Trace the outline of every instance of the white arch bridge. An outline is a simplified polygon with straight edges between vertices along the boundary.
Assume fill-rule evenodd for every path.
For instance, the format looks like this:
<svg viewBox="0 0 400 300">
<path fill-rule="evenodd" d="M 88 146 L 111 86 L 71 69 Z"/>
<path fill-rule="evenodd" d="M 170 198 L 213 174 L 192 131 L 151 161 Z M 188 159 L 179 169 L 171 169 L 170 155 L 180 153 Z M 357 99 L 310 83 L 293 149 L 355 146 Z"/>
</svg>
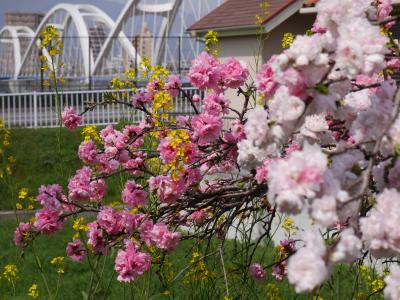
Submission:
<svg viewBox="0 0 400 300">
<path fill-rule="evenodd" d="M 107 14 L 95 6 L 82 4 L 60 4 L 55 6 L 47 13 L 35 32 L 25 26 L 5 26 L 0 31 L 0 80 L 4 80 L 16 82 L 26 80 L 38 80 L 46 76 L 41 70 L 40 52 L 39 47 L 40 41 L 39 37 L 40 33 L 46 25 L 53 25 L 60 31 L 64 49 L 61 59 L 65 65 L 61 72 L 67 81 L 86 83 L 109 78 L 120 75 L 127 69 L 137 67 L 142 55 L 149 56 L 153 63 L 161 64 L 176 72 L 187 69 L 191 61 L 202 49 L 202 44 L 194 38 L 190 37 L 185 31 L 190 25 L 220 4 L 224 0 L 129 0 L 115 22 Z M 49 57 L 44 50 L 43 55 Z"/>
</svg>

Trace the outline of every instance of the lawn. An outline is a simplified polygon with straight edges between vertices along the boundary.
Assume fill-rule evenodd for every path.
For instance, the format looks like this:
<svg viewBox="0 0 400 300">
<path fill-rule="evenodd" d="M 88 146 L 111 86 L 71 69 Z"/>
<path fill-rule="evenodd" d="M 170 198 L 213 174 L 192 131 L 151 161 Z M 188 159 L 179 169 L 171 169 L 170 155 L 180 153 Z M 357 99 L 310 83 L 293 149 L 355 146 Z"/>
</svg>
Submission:
<svg viewBox="0 0 400 300">
<path fill-rule="evenodd" d="M 222 270 L 220 256 L 216 255 L 209 256 L 205 262 L 205 269 L 190 263 L 193 251 L 193 242 L 185 241 L 180 243 L 176 251 L 166 257 L 165 263 L 161 273 L 165 281 L 169 281 L 168 286 L 163 286 L 157 276 L 158 264 L 153 264 L 150 272 L 141 278 L 133 285 L 117 283 L 113 268 L 113 263 L 116 252 L 112 252 L 105 258 L 101 258 L 99 262 L 100 269 L 104 268 L 104 274 L 98 285 L 94 283 L 97 288 L 96 299 L 223 299 L 225 294 L 225 287 Z M 361 290 L 365 289 L 365 295 L 371 292 L 370 287 L 366 287 L 362 276 L 357 277 L 356 268 L 345 266 L 336 268 L 330 281 L 320 290 L 313 295 L 309 294 L 297 296 L 286 280 L 278 282 L 270 274 L 269 268 L 267 282 L 257 283 L 248 277 L 247 269 L 242 267 L 243 258 L 246 254 L 239 251 L 241 244 L 236 244 L 232 241 L 228 241 L 224 257 L 225 267 L 227 271 L 228 285 L 232 299 L 316 299 L 315 295 L 320 294 L 323 299 L 353 299 L 353 288 L 358 286 Z M 35 259 L 30 249 L 23 252 L 13 244 L 11 237 L 17 223 L 11 219 L 0 223 L 0 247 L 1 251 L 0 273 L 6 264 L 15 264 L 19 270 L 16 285 L 16 295 L 12 296 L 14 291 L 4 278 L 0 279 L 0 299 L 29 299 L 26 292 L 33 283 L 39 284 L 40 295 L 39 299 L 48 299 L 41 276 L 36 266 Z M 65 247 L 73 233 L 70 222 L 61 233 L 53 236 L 40 236 L 35 242 L 35 250 L 42 264 L 51 289 L 56 290 L 58 276 L 54 267 L 49 264 L 50 260 L 57 256 L 65 256 Z M 58 299 L 84 299 L 89 286 L 91 274 L 87 263 L 76 263 L 65 258 L 64 268 L 65 272 L 60 278 Z M 260 262 L 264 265 L 270 265 L 274 260 L 274 248 L 263 246 L 257 250 L 254 260 Z M 161 259 L 159 254 L 152 254 L 153 262 Z M 210 252 L 216 249 L 217 240 L 211 244 Z M 142 296 L 148 285 L 149 297 Z M 383 299 L 378 295 L 374 295 L 371 299 Z M 205 244 L 199 246 L 204 250 Z M 111 287 L 106 288 L 111 281 Z M 181 272 L 186 266 L 190 267 Z M 171 281 L 177 276 L 177 280 Z M 335 286 L 335 294 L 332 293 Z M 92 262 L 96 259 L 92 257 Z"/>
<path fill-rule="evenodd" d="M 66 187 L 68 182 L 68 178 L 74 175 L 75 171 L 83 166 L 77 154 L 78 148 L 82 140 L 81 133 L 81 128 L 73 132 L 63 129 L 61 133 L 60 149 L 57 135 L 59 129 L 13 129 L 11 132 L 11 143 L 7 154 L 13 156 L 16 160 L 13 176 L 5 181 L 0 181 L 0 210 L 10 210 L 14 209 L 17 199 L 17 193 L 20 188 L 28 188 L 30 195 L 36 196 L 38 188 L 43 184 L 51 184 L 58 183 Z M 107 180 L 107 190 L 106 199 L 119 200 L 120 182 L 119 178 L 112 178 Z"/>
<path fill-rule="evenodd" d="M 137 284 L 137 289 L 133 288 L 135 299 L 142 299 L 140 292 L 150 275 L 150 295 L 152 299 L 222 299 L 225 294 L 225 287 L 223 283 L 220 257 L 210 256 L 205 269 L 192 267 L 183 272 L 177 281 L 168 287 L 163 287 L 155 273 L 159 266 L 154 265 L 150 274 L 142 278 Z M 26 299 L 28 288 L 34 283 L 38 283 L 41 295 L 45 296 L 44 286 L 36 266 L 34 257 L 31 249 L 23 252 L 12 243 L 11 237 L 16 225 L 16 221 L 0 221 L 0 236 L 1 260 L 0 267 L 2 271 L 6 264 L 15 264 L 19 271 L 16 287 L 16 297 L 11 299 Z M 49 263 L 51 259 L 57 256 L 65 256 L 65 246 L 71 239 L 73 232 L 69 223 L 62 233 L 54 236 L 41 236 L 35 242 L 35 250 L 38 255 L 47 275 L 50 279 L 50 287 L 56 288 L 58 275 L 55 270 Z M 82 299 L 87 290 L 90 279 L 90 272 L 87 263 L 75 263 L 65 259 L 65 273 L 61 278 L 59 290 L 59 299 Z M 104 294 L 110 278 L 113 274 L 113 261 L 115 257 L 115 252 L 111 252 L 106 259 L 101 259 L 100 264 L 105 263 L 105 275 L 98 288 L 96 299 L 130 299 L 131 286 L 127 284 L 120 284 L 113 278 L 109 294 Z M 231 271 L 228 275 L 228 280 L 239 283 L 231 287 L 231 293 L 238 296 L 242 299 L 255 299 L 266 293 L 267 283 L 256 284 L 246 276 L 243 282 L 242 274 Z M 191 242 L 181 242 L 176 252 L 167 257 L 164 272 L 163 272 L 165 280 L 170 280 L 189 264 L 193 247 Z M 228 248 L 229 250 L 224 258 L 227 270 L 236 270 L 239 256 L 234 259 L 232 255 L 233 243 L 229 243 Z M 4 279 L 0 281 L 0 295 L 12 295 L 13 291 L 10 285 Z M 265 251 L 260 250 L 256 255 L 257 260 L 263 256 L 267 262 L 273 259 L 273 250 Z M 284 294 L 290 293 L 290 299 L 293 295 L 293 290 L 285 284 Z M 211 247 L 210 252 L 217 246 L 216 241 Z M 197 270 L 197 273 L 189 273 L 193 270 Z M 209 298 L 212 292 L 213 297 Z M 207 279 L 207 274 L 211 274 Z"/>
</svg>

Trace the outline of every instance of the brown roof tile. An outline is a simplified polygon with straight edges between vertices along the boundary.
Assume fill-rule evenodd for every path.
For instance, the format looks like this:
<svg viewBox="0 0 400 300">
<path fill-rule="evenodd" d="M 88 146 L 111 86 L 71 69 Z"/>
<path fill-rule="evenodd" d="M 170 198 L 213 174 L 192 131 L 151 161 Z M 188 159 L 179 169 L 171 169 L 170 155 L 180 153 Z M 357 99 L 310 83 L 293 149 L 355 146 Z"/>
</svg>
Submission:
<svg viewBox="0 0 400 300">
<path fill-rule="evenodd" d="M 255 16 L 262 13 L 261 11 L 260 4 L 263 0 L 228 0 L 188 28 L 188 31 L 202 30 L 215 29 L 230 28 L 245 27 L 255 25 Z M 269 16 L 264 20 L 264 24 L 270 20 L 291 4 L 297 0 L 268 0 L 269 8 Z"/>
</svg>

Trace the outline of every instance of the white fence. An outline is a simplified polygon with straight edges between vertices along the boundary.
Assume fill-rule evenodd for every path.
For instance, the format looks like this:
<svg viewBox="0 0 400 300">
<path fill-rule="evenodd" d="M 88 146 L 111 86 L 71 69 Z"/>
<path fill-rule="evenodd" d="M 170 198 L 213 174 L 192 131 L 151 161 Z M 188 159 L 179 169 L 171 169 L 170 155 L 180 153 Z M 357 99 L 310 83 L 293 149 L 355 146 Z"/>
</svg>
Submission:
<svg viewBox="0 0 400 300">
<path fill-rule="evenodd" d="M 0 117 L 8 128 L 14 128 L 18 127 L 27 128 L 54 127 L 58 127 L 58 105 L 55 93 L 49 92 L 33 92 L 31 93 L 5 94 L 0 94 Z M 125 105 L 113 103 L 112 104 L 96 106 L 93 110 L 87 112 L 82 120 L 83 125 L 90 124 L 103 125 L 113 123 L 117 123 L 122 120 L 128 120 L 135 123 L 143 120 L 144 114 Z M 104 101 L 104 97 L 106 93 L 116 92 L 109 90 L 98 90 L 96 91 L 70 91 L 61 93 L 60 97 L 62 110 L 66 106 L 72 106 L 76 109 L 77 113 L 84 111 L 88 104 L 98 104 Z M 188 101 L 181 97 L 173 98 L 175 110 L 174 114 L 180 114 L 185 115 L 194 113 L 193 109 Z M 185 92 L 192 95 L 198 91 L 192 88 L 185 88 Z M 126 91 L 125 100 L 130 102 L 131 92 Z M 121 96 L 124 91 L 118 92 Z"/>
</svg>

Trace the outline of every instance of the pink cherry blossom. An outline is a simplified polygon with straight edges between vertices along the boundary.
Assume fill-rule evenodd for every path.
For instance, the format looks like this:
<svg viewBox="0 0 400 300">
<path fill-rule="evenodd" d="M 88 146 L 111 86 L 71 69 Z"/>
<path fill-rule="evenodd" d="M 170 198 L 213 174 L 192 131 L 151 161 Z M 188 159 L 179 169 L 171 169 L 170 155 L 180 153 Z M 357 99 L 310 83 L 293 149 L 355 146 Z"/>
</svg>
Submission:
<svg viewBox="0 0 400 300">
<path fill-rule="evenodd" d="M 109 175 L 113 173 L 118 169 L 120 165 L 119 161 L 113 158 L 111 158 L 111 159 L 107 157 L 107 154 L 103 153 L 99 153 L 97 157 L 98 160 L 95 167 L 96 167 L 97 172 L 102 175 Z"/>
<path fill-rule="evenodd" d="M 272 97 L 279 86 L 279 84 L 278 83 L 274 81 L 273 75 L 273 70 L 271 66 L 271 64 L 275 61 L 276 57 L 277 56 L 272 56 L 270 60 L 265 64 L 261 67 L 261 71 L 258 73 L 256 78 L 257 90 L 260 94 L 260 95 L 266 99 Z"/>
<path fill-rule="evenodd" d="M 228 109 L 230 101 L 223 96 L 223 95 L 215 93 L 216 92 L 210 92 L 204 99 L 203 112 L 211 115 L 215 115 L 217 116 L 222 113 L 225 114 L 229 113 Z"/>
<path fill-rule="evenodd" d="M 277 264 L 272 267 L 272 275 L 276 280 L 281 281 L 287 276 L 287 262 L 286 260 Z"/>
<path fill-rule="evenodd" d="M 135 158 L 129 159 L 128 161 L 123 164 L 124 169 L 129 173 L 133 175 L 139 176 L 139 175 L 143 174 L 143 171 L 141 169 L 144 165 L 144 159 L 141 157 L 137 157 Z"/>
<path fill-rule="evenodd" d="M 355 78 L 360 73 L 368 75 L 375 73 L 379 73 L 385 66 L 385 60 L 384 56 L 388 51 L 385 45 L 388 41 L 388 38 L 380 33 L 379 27 L 371 25 L 366 19 L 360 18 L 353 19 L 350 19 L 346 25 L 342 24 L 338 29 L 339 33 L 336 63 L 335 67 L 340 69 L 344 76 L 350 79 Z"/>
<path fill-rule="evenodd" d="M 184 189 L 183 182 L 174 180 L 169 176 L 162 175 L 155 177 L 151 177 L 149 180 L 149 186 L 151 191 L 157 191 L 157 194 L 161 202 L 166 203 L 174 203 L 179 197 L 183 193 Z"/>
<path fill-rule="evenodd" d="M 207 217 L 208 216 L 207 212 L 203 209 L 198 209 L 200 210 L 195 211 L 190 215 L 190 219 L 197 224 L 202 224 Z"/>
<path fill-rule="evenodd" d="M 314 33 L 319 33 L 321 34 L 326 33 L 327 29 L 322 27 L 316 22 L 315 22 L 312 27 L 311 30 Z"/>
<path fill-rule="evenodd" d="M 233 135 L 236 140 L 236 141 L 240 141 L 246 138 L 245 130 L 245 126 L 244 125 L 239 119 L 236 119 L 232 121 L 232 127 L 231 125 L 232 133 Z"/>
<path fill-rule="evenodd" d="M 35 221 L 33 225 L 37 230 L 46 235 L 53 234 L 62 229 L 65 223 L 65 219 L 61 219 L 60 216 L 61 215 L 60 211 L 50 208 L 45 207 L 38 211 L 35 215 Z"/>
<path fill-rule="evenodd" d="M 192 65 L 189 72 L 188 77 L 190 83 L 194 86 L 202 90 L 209 88 L 218 90 L 218 82 L 220 78 L 220 70 L 221 68 L 217 60 L 212 56 L 205 52 L 202 52 L 196 59 L 192 61 Z"/>
<path fill-rule="evenodd" d="M 69 199 L 76 201 L 86 201 L 97 202 L 101 200 L 104 196 L 105 188 L 105 183 L 103 179 L 96 180 L 92 181 L 91 179 L 92 171 L 89 167 L 84 167 L 77 171 L 75 176 L 71 178 L 68 185 L 69 195 Z"/>
<path fill-rule="evenodd" d="M 115 271 L 119 274 L 117 278 L 119 282 L 129 282 L 134 281 L 141 276 L 150 269 L 151 262 L 151 258 L 149 254 L 137 251 L 135 246 L 131 240 L 125 240 L 124 245 L 124 249 L 119 250 L 117 254 L 115 261 Z"/>
<path fill-rule="evenodd" d="M 268 172 L 269 194 L 271 199 L 275 199 L 280 211 L 290 213 L 297 213 L 301 211 L 304 205 L 304 197 L 311 198 L 315 197 L 317 192 L 321 189 L 321 184 L 323 181 L 323 175 L 327 168 L 328 161 L 326 156 L 322 153 L 321 148 L 317 145 L 311 145 L 306 143 L 301 151 L 293 152 L 288 159 L 272 161 L 269 166 Z M 312 161 L 309 157 L 313 157 Z"/>
<path fill-rule="evenodd" d="M 100 253 L 105 254 L 107 250 L 104 238 L 103 230 L 99 227 L 99 224 L 95 221 L 88 224 L 87 223 L 88 229 L 87 234 L 88 240 L 88 244 L 91 248 L 91 250 L 95 253 Z"/>
<path fill-rule="evenodd" d="M 143 214 L 132 214 L 128 209 L 124 209 L 124 210 L 119 212 L 119 221 L 120 227 L 123 233 L 128 234 L 132 234 L 134 230 L 138 229 L 141 223 L 145 217 Z"/>
<path fill-rule="evenodd" d="M 395 300 L 400 299 L 400 267 L 396 264 L 391 264 L 390 269 L 390 274 L 386 276 L 385 276 L 384 280 L 385 284 L 384 293 L 385 299 L 391 300 Z"/>
<path fill-rule="evenodd" d="M 398 255 L 400 252 L 400 204 L 398 200 L 400 199 L 400 193 L 394 189 L 385 189 L 377 198 L 377 204 L 369 212 L 367 216 L 360 219 L 360 227 L 362 234 L 362 238 L 371 252 L 371 254 L 377 258 L 384 257 L 389 257 Z"/>
<path fill-rule="evenodd" d="M 137 93 L 132 96 L 131 100 L 133 105 L 136 107 L 150 103 L 153 101 L 153 96 L 152 94 L 148 92 L 143 90 L 139 90 Z"/>
<path fill-rule="evenodd" d="M 194 96 L 193 94 L 192 101 L 195 103 L 197 103 L 201 101 L 201 97 L 197 94 L 195 94 Z"/>
<path fill-rule="evenodd" d="M 139 229 L 140 233 L 140 238 L 147 246 L 151 246 L 153 242 L 152 237 L 152 230 L 154 226 L 153 222 L 151 220 L 147 219 L 145 220 L 144 220 Z"/>
<path fill-rule="evenodd" d="M 31 223 L 25 223 L 21 222 L 16 229 L 13 236 L 13 240 L 16 246 L 23 246 L 26 238 L 27 238 L 32 230 L 33 230 L 32 225 Z"/>
<path fill-rule="evenodd" d="M 378 8 L 377 6 L 378 13 L 378 19 L 379 21 L 383 21 L 390 16 L 390 15 L 393 10 L 392 0 L 378 0 Z"/>
<path fill-rule="evenodd" d="M 108 125 L 106 128 L 100 131 L 100 136 L 102 139 L 104 144 L 105 150 L 104 152 L 108 158 L 115 158 L 120 152 L 120 151 L 125 149 L 126 145 L 125 140 L 126 142 L 126 138 L 123 133 L 119 131 L 114 129 L 112 125 Z"/>
<path fill-rule="evenodd" d="M 135 207 L 142 206 L 146 205 L 147 201 L 146 202 L 147 194 L 143 189 L 141 185 L 136 184 L 136 182 L 132 180 L 131 181 L 127 181 L 127 182 L 124 189 L 122 193 L 122 198 L 123 202 L 127 204 L 131 207 Z"/>
<path fill-rule="evenodd" d="M 121 219 L 121 215 L 116 211 L 110 207 L 105 207 L 98 213 L 97 218 L 98 225 L 110 235 L 116 235 L 123 231 L 123 225 L 120 221 Z"/>
<path fill-rule="evenodd" d="M 344 262 L 351 263 L 360 256 L 362 247 L 362 243 L 360 239 L 355 234 L 353 228 L 347 228 L 340 233 L 340 241 L 336 246 L 334 251 L 331 255 L 330 260 L 336 262 Z"/>
<path fill-rule="evenodd" d="M 267 183 L 268 177 L 268 171 L 269 165 L 271 161 L 270 159 L 266 159 L 261 166 L 257 167 L 256 171 L 256 175 L 255 178 L 258 184 L 260 184 Z"/>
<path fill-rule="evenodd" d="M 79 126 L 81 121 L 81 117 L 76 114 L 74 108 L 70 107 L 66 107 L 62 113 L 61 115 L 64 126 L 70 130 L 74 130 Z"/>
<path fill-rule="evenodd" d="M 301 248 L 293 255 L 288 259 L 288 279 L 290 283 L 294 285 L 297 293 L 315 290 L 314 289 L 318 286 L 323 283 L 329 274 L 329 271 L 324 260 L 324 257 L 326 253 L 326 248 L 324 244 L 324 241 L 318 232 L 305 232 L 305 247 Z"/>
<path fill-rule="evenodd" d="M 221 65 L 221 79 L 226 87 L 234 89 L 238 88 L 243 85 L 249 76 L 249 72 L 247 67 L 245 63 L 238 60 L 234 58 L 230 58 L 225 63 Z"/>
<path fill-rule="evenodd" d="M 144 141 L 144 128 L 141 128 L 141 126 L 135 125 L 128 125 L 123 128 L 124 141 L 125 143 L 130 145 L 134 147 L 141 147 Z"/>
<path fill-rule="evenodd" d="M 177 149 L 171 145 L 172 138 L 168 137 L 167 137 L 162 140 L 157 148 L 157 152 L 158 150 L 160 154 L 160 156 L 164 164 L 168 164 L 172 162 L 176 157 L 177 153 Z"/>
<path fill-rule="evenodd" d="M 184 183 L 185 187 L 190 187 L 198 184 L 201 180 L 202 179 L 200 170 L 196 168 L 186 168 L 181 175 L 181 178 L 180 178 Z"/>
<path fill-rule="evenodd" d="M 211 143 L 218 139 L 220 135 L 222 128 L 223 124 L 221 118 L 217 116 L 211 115 L 206 113 L 204 114 L 197 115 L 192 118 L 192 124 L 194 132 L 198 137 L 201 144 Z"/>
<path fill-rule="evenodd" d="M 67 200 L 65 196 L 62 191 L 62 187 L 57 184 L 53 184 L 55 185 L 50 185 L 46 186 L 42 185 L 39 189 L 39 192 L 36 198 L 40 203 L 42 206 L 56 210 L 62 210 L 63 206 L 63 201 L 66 202 Z"/>
<path fill-rule="evenodd" d="M 163 250 L 170 251 L 174 251 L 177 246 L 177 245 L 180 240 L 181 234 L 178 232 L 170 232 L 165 224 L 161 223 L 159 223 L 154 225 L 152 229 L 150 234 L 151 236 L 151 240 L 155 243 L 158 248 Z"/>
<path fill-rule="evenodd" d="M 93 164 L 97 163 L 98 160 L 97 155 L 97 149 L 96 144 L 92 141 L 94 140 L 88 140 L 90 141 L 85 142 L 87 141 L 82 142 L 80 146 L 78 151 L 79 157 L 85 164 Z"/>
<path fill-rule="evenodd" d="M 179 96 L 180 88 L 182 87 L 182 83 L 178 75 L 170 75 L 168 78 L 167 82 L 165 85 L 165 89 L 167 90 L 171 97 L 177 97 Z"/>
<path fill-rule="evenodd" d="M 67 255 L 71 260 L 79 262 L 83 261 L 86 257 L 86 250 L 80 238 L 69 243 L 68 244 L 66 248 L 66 251 Z"/>
<path fill-rule="evenodd" d="M 390 59 L 386 64 L 388 68 L 395 70 L 399 70 L 400 68 L 400 59 L 398 58 L 393 58 L 395 59 Z"/>
<path fill-rule="evenodd" d="M 249 270 L 250 274 L 255 281 L 262 282 L 266 280 L 266 273 L 262 266 L 261 265 L 257 263 L 252 263 L 254 264 L 250 265 Z"/>
</svg>

